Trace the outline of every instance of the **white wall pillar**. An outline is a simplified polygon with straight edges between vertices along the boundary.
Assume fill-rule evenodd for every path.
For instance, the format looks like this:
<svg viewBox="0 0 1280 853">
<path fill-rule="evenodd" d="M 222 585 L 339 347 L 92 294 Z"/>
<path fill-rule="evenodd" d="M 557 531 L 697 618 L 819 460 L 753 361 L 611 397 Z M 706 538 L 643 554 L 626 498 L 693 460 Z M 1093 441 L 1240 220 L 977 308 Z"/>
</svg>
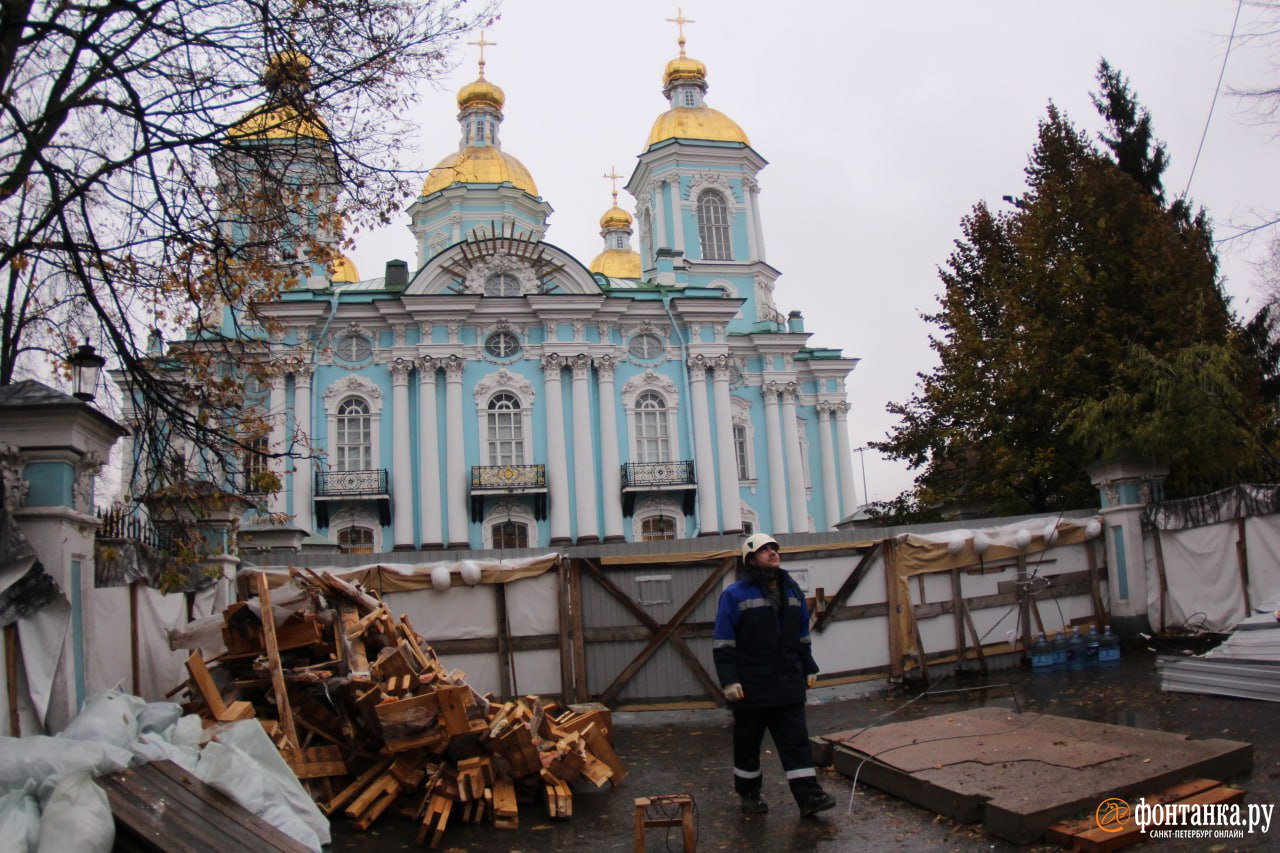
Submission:
<svg viewBox="0 0 1280 853">
<path fill-rule="evenodd" d="M 729 387 L 733 363 L 729 356 L 716 357 L 713 370 L 713 394 L 716 411 L 716 443 L 719 453 L 719 490 L 722 530 L 726 533 L 739 532 L 742 528 L 737 460 L 733 437 L 732 406 Z"/>
<path fill-rule="evenodd" d="M 787 505 L 787 492 L 778 401 L 780 388 L 776 382 L 768 382 L 763 389 L 765 411 L 768 472 L 769 477 L 768 486 L 772 519 L 772 535 L 790 532 L 790 528 Z"/>
<path fill-rule="evenodd" d="M 615 361 L 610 355 L 595 359 L 600 418 L 602 506 L 604 513 L 604 541 L 622 541 L 625 537 L 623 523 L 620 466 L 617 419 L 617 403 L 614 380 Z"/>
<path fill-rule="evenodd" d="M 469 488 L 463 427 L 462 394 L 462 377 L 464 362 L 458 356 L 450 356 L 444 363 L 446 378 L 446 493 L 448 513 L 448 544 L 452 546 L 469 545 L 469 533 L 467 509 Z"/>
<path fill-rule="evenodd" d="M 575 497 L 577 512 L 577 542 L 599 540 L 598 512 L 599 498 L 596 488 L 595 465 L 591 416 L 589 379 L 591 368 L 591 356 L 580 354 L 573 357 L 571 363 L 573 396 L 572 405 L 573 424 Z"/>
<path fill-rule="evenodd" d="M 548 510 L 552 545 L 571 542 L 570 515 L 570 494 L 565 443 L 565 426 L 563 412 L 563 394 L 561 374 L 565 359 L 557 354 L 543 356 L 541 364 L 543 370 L 547 404 L 547 471 L 549 495 L 549 505 Z"/>
<path fill-rule="evenodd" d="M 684 205 L 681 200 L 680 186 L 678 178 L 664 182 L 671 188 L 672 212 L 673 219 L 671 223 L 671 229 L 673 248 L 683 254 L 685 250 L 684 233 Z"/>
<path fill-rule="evenodd" d="M 294 461 L 293 501 L 294 505 L 294 526 L 309 531 L 314 531 L 314 463 L 311 457 L 316 451 L 313 442 L 314 431 L 313 426 L 312 393 L 313 367 L 309 364 L 299 364 L 295 369 L 295 401 L 294 410 L 295 430 L 299 436 L 303 457 Z"/>
<path fill-rule="evenodd" d="M 759 191 L 758 185 L 753 182 L 749 192 L 752 226 L 751 230 L 755 237 L 755 248 L 758 254 L 753 258 L 762 262 L 766 261 L 766 250 L 762 225 L 760 216 L 758 199 Z"/>
<path fill-rule="evenodd" d="M 656 235 L 652 235 L 654 241 L 655 259 L 657 248 L 670 248 L 669 233 L 669 228 L 666 218 L 666 212 L 661 182 L 655 181 L 652 185 L 651 195 L 654 213 L 653 224 Z"/>
<path fill-rule="evenodd" d="M 840 402 L 834 407 L 838 462 L 841 480 L 842 505 L 840 511 L 841 518 L 853 513 L 858 507 L 855 487 L 847 418 L 850 407 L 847 402 Z M 869 496 L 863 495 L 862 499 L 863 503 L 869 502 Z"/>
<path fill-rule="evenodd" d="M 826 519 L 826 528 L 834 529 L 836 524 L 842 517 L 840 510 L 837 481 L 837 466 L 831 433 L 832 427 L 832 403 L 818 403 L 817 409 L 821 468 Z"/>
<path fill-rule="evenodd" d="M 397 358 L 389 364 L 392 380 L 392 460 L 391 479 L 393 510 L 393 532 L 394 548 L 400 550 L 413 549 L 414 543 L 412 464 L 410 445 L 409 373 L 413 365 L 411 359 Z"/>
<path fill-rule="evenodd" d="M 798 389 L 795 383 L 789 383 L 783 388 L 781 414 L 787 466 L 787 479 L 791 513 L 791 532 L 807 532 L 809 527 L 802 455 L 798 430 L 796 404 Z"/>
<path fill-rule="evenodd" d="M 694 458 L 699 514 L 699 533 L 703 535 L 720 531 L 711 429 L 706 382 L 707 360 L 703 355 L 690 358 L 688 364 L 694 437 Z"/>
<path fill-rule="evenodd" d="M 443 546 L 443 523 L 441 477 L 439 450 L 436 372 L 439 364 L 431 357 L 421 357 L 417 363 L 419 387 L 419 427 L 421 514 L 420 522 L 424 547 L 435 548 Z"/>
<path fill-rule="evenodd" d="M 269 448 L 272 453 L 281 453 L 285 451 L 287 442 L 286 429 L 287 408 L 286 389 L 286 377 L 283 372 L 279 372 L 271 378 L 269 396 L 269 416 L 271 424 L 269 440 Z M 269 467 L 280 477 L 280 489 L 271 494 L 268 503 L 269 511 L 273 514 L 282 515 L 288 512 L 285 472 L 286 459 L 281 457 L 268 460 Z"/>
</svg>

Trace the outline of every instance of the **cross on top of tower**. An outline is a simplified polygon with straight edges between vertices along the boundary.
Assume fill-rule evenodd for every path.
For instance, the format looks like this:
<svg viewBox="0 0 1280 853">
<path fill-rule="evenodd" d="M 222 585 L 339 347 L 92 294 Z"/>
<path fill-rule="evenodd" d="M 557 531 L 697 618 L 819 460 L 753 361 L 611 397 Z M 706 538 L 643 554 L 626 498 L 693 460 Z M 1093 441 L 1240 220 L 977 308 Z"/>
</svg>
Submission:
<svg viewBox="0 0 1280 853">
<path fill-rule="evenodd" d="M 484 50 L 485 46 L 496 46 L 497 43 L 485 40 L 484 34 L 484 30 L 481 30 L 479 40 L 467 43 L 471 45 L 479 46 L 479 56 L 478 61 L 479 73 L 479 77 L 483 78 L 485 65 Z"/>
<path fill-rule="evenodd" d="M 616 168 L 612 166 L 610 172 L 603 175 L 602 177 L 611 180 L 611 189 L 613 202 L 613 206 L 617 207 L 617 190 L 616 181 L 623 176 L 616 173 Z"/>
<path fill-rule="evenodd" d="M 688 23 L 696 23 L 696 20 L 685 18 L 680 7 L 678 7 L 676 18 L 667 18 L 666 20 L 677 24 L 678 28 L 678 37 L 679 53 L 680 57 L 685 57 L 685 45 L 686 41 L 683 29 L 684 25 Z"/>
</svg>

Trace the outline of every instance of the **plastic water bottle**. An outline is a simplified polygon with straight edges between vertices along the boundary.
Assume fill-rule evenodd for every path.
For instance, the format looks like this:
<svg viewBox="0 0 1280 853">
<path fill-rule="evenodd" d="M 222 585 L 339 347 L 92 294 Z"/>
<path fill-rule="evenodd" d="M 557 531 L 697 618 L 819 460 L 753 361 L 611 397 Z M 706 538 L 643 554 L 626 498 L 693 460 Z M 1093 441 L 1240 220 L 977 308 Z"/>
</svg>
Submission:
<svg viewBox="0 0 1280 853">
<path fill-rule="evenodd" d="M 1087 641 L 1081 634 L 1078 626 L 1074 626 L 1072 633 L 1068 641 L 1068 657 L 1067 664 L 1069 670 L 1084 670 L 1087 666 Z"/>
<path fill-rule="evenodd" d="M 1033 672 L 1044 673 L 1051 671 L 1053 664 L 1053 650 L 1044 633 L 1041 632 L 1031 646 L 1031 659 Z"/>
<path fill-rule="evenodd" d="M 1053 662 L 1053 669 L 1056 671 L 1066 671 L 1068 662 L 1068 642 L 1065 630 L 1055 633 L 1051 643 Z"/>
<path fill-rule="evenodd" d="M 1111 667 L 1118 666 L 1121 661 L 1121 651 L 1119 637 L 1111 632 L 1111 627 L 1106 625 L 1100 640 L 1099 655 L 1099 667 Z"/>
<path fill-rule="evenodd" d="M 1087 666 L 1091 668 L 1095 668 L 1099 665 L 1100 659 L 1100 645 L 1101 637 L 1095 625 L 1091 625 L 1086 640 L 1086 656 Z"/>
</svg>

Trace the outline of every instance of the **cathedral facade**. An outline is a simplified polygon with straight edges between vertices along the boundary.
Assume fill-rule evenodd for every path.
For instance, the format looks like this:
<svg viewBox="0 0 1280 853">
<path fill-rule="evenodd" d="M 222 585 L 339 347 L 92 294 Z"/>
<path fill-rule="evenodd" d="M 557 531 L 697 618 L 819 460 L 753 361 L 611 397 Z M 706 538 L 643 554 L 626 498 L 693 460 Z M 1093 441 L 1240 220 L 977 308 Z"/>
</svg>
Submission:
<svg viewBox="0 0 1280 853">
<path fill-rule="evenodd" d="M 573 543 L 639 541 L 754 531 L 780 533 L 830 529 L 855 508 L 845 382 L 857 360 L 810 344 L 799 313 L 783 314 L 774 300 L 778 270 L 766 263 L 758 179 L 765 162 L 734 120 L 706 105 L 707 68 L 684 53 L 684 39 L 662 76 L 669 108 L 657 117 L 624 189 L 635 199 L 635 217 L 614 203 L 601 219 L 602 252 L 587 264 L 545 240 L 550 209 L 527 167 L 501 147 L 504 93 L 483 74 L 458 92 L 459 147 L 438 163 L 407 210 L 413 261 L 390 260 L 376 278 L 362 278 L 348 260 L 315 271 L 264 308 L 279 329 L 262 351 L 277 369 L 258 399 L 272 417 L 271 447 L 278 450 L 303 436 L 312 456 L 274 462 L 284 487 L 270 498 L 270 508 L 303 543 L 323 543 L 349 551 L 547 547 Z M 244 122 L 228 144 L 269 145 L 283 136 L 305 136 L 322 149 L 324 128 L 308 121 L 278 122 L 267 132 L 260 115 Z M 271 530 L 246 518 L 248 537 L 270 542 Z"/>
</svg>

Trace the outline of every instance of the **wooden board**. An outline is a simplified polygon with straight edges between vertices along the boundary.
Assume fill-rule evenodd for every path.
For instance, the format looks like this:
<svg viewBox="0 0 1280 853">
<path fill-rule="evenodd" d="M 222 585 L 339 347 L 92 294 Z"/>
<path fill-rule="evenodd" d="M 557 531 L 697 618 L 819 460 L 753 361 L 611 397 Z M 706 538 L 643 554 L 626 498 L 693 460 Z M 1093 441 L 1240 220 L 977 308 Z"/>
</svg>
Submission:
<svg viewBox="0 0 1280 853">
<path fill-rule="evenodd" d="M 243 808 L 221 793 L 171 762 L 164 759 L 103 776 L 96 780 L 106 792 L 119 834 L 145 849 L 178 853 L 202 853 L 211 849 L 228 850 L 254 850 L 305 851 L 309 849 Z"/>
</svg>

